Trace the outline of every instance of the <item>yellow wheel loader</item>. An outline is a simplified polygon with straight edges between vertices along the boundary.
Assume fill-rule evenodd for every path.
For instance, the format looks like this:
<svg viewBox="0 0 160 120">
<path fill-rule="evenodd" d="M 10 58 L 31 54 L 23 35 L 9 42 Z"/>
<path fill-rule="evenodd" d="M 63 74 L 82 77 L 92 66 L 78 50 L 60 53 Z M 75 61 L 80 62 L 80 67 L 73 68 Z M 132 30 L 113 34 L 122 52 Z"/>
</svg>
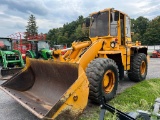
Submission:
<svg viewBox="0 0 160 120">
<path fill-rule="evenodd" d="M 116 94 L 118 83 L 124 76 L 124 71 L 127 71 L 128 77 L 132 80 L 137 82 L 145 79 L 147 74 L 147 68 L 148 64 L 147 57 L 147 47 L 141 46 L 140 42 L 133 43 L 131 39 L 131 31 L 130 27 L 131 25 L 129 16 L 122 12 L 114 9 L 110 8 L 90 14 L 90 36 L 73 42 L 71 48 L 53 51 L 53 60 L 48 61 L 31 59 L 27 59 L 26 67 L 23 69 L 9 80 L 1 85 L 1 89 L 3 90 L 11 96 L 27 109 L 33 113 L 33 114 L 42 119 L 61 119 L 59 120 L 68 119 L 76 119 L 79 114 L 83 111 L 87 104 L 89 98 L 92 102 L 100 104 L 100 99 L 104 96 L 107 101 L 113 98 Z M 65 55 L 60 54 L 64 51 L 66 51 Z M 88 20 L 85 22 L 88 23 Z"/>
</svg>

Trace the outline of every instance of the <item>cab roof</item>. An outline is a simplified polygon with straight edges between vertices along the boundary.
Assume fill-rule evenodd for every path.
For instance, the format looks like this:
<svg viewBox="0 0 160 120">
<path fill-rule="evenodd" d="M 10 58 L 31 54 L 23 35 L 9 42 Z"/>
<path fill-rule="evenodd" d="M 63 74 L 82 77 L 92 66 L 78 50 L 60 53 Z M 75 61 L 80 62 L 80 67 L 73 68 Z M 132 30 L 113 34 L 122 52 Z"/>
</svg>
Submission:
<svg viewBox="0 0 160 120">
<path fill-rule="evenodd" d="M 116 10 L 113 8 L 105 8 L 107 9 L 99 10 L 101 11 L 91 13 L 90 16 L 91 16 L 100 12 L 105 12 L 110 10 L 117 11 L 118 11 L 123 14 L 129 17 L 126 13 L 122 12 L 123 11 Z"/>
</svg>

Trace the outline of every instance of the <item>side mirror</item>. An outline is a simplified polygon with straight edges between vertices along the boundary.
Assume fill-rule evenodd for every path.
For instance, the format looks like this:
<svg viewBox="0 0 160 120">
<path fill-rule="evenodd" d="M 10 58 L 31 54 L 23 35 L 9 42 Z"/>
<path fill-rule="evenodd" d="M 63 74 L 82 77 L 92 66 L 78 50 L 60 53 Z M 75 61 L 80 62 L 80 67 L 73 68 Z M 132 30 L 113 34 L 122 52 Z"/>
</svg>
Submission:
<svg viewBox="0 0 160 120">
<path fill-rule="evenodd" d="M 116 11 L 115 13 L 114 20 L 117 21 L 119 20 L 119 11 Z"/>
<path fill-rule="evenodd" d="M 90 18 L 86 18 L 85 22 L 85 26 L 88 27 L 90 27 Z"/>
</svg>

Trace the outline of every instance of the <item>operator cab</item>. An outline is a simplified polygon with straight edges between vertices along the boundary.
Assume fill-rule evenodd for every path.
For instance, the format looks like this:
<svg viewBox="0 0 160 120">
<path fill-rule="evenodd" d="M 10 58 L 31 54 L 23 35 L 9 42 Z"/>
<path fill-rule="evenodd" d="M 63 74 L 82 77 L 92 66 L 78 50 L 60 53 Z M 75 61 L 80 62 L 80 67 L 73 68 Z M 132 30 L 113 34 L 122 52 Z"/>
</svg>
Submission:
<svg viewBox="0 0 160 120">
<path fill-rule="evenodd" d="M 130 18 L 125 14 L 124 13 L 117 10 L 115 10 L 112 8 L 108 9 L 106 9 L 92 14 L 90 15 L 90 37 L 94 42 L 94 38 L 101 38 L 106 37 L 110 38 L 111 37 L 118 41 L 120 45 L 125 45 L 130 41 L 131 43 L 131 37 Z M 87 19 L 86 22 L 86 27 L 89 27 L 89 26 L 87 26 L 89 21 Z"/>
<path fill-rule="evenodd" d="M 0 38 L 0 49 L 3 50 L 11 50 L 12 48 L 12 43 L 10 38 Z"/>
</svg>

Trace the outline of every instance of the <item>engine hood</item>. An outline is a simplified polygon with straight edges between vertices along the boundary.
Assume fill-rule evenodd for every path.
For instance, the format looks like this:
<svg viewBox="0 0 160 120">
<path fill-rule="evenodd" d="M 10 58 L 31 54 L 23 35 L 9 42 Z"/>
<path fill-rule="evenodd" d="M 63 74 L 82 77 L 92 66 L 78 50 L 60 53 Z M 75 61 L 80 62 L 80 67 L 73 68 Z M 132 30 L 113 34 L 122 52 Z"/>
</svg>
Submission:
<svg viewBox="0 0 160 120">
<path fill-rule="evenodd" d="M 8 54 L 10 54 L 14 55 L 16 53 L 12 51 L 3 51 L 3 53 Z"/>
</svg>

